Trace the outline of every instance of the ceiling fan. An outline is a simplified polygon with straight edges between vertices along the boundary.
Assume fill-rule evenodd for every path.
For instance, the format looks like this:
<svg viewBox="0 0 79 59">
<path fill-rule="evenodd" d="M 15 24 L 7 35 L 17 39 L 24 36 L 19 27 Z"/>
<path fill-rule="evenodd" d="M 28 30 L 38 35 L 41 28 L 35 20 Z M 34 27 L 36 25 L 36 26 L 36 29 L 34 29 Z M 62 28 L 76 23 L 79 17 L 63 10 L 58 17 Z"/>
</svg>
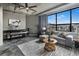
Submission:
<svg viewBox="0 0 79 59">
<path fill-rule="evenodd" d="M 25 9 L 26 9 L 27 13 L 29 10 L 33 10 L 31 11 L 35 12 L 37 11 L 31 8 L 33 8 L 38 7 L 36 5 L 32 6 L 28 6 L 28 3 L 25 3 L 25 6 L 22 5 L 18 3 L 15 3 L 15 8 L 14 9 L 15 11 L 18 7 L 20 9 L 18 10 Z"/>
<path fill-rule="evenodd" d="M 32 6 L 28 6 L 28 3 L 25 3 L 25 6 L 22 8 L 19 9 L 26 9 L 27 13 L 30 9 L 31 10 L 35 12 L 37 11 L 31 8 L 33 8 L 38 7 L 36 5 Z"/>
</svg>

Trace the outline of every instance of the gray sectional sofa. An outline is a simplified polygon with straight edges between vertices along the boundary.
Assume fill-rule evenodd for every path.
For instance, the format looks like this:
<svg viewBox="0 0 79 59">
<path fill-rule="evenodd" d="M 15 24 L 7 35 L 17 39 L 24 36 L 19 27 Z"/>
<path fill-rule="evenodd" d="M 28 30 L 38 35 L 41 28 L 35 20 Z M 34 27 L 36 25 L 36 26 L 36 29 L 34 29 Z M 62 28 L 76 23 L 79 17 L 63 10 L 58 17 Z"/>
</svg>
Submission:
<svg viewBox="0 0 79 59">
<path fill-rule="evenodd" d="M 56 31 L 55 34 L 54 38 L 58 41 L 58 43 L 69 47 L 73 47 L 74 45 L 74 38 L 78 37 L 77 36 L 77 33 L 73 32 L 66 32 L 66 37 L 64 38 L 59 36 L 61 32 L 62 33 L 63 32 Z"/>
</svg>

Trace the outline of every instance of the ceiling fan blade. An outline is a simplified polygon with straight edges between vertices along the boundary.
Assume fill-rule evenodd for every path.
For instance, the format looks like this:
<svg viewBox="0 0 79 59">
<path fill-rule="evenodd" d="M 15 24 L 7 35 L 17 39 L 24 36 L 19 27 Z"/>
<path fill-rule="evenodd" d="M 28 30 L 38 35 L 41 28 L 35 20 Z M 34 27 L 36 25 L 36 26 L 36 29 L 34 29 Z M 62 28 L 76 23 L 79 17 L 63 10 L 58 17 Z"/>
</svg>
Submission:
<svg viewBox="0 0 79 59">
<path fill-rule="evenodd" d="M 19 10 L 25 9 L 27 7 L 22 7 L 24 8 L 19 8 Z"/>
<path fill-rule="evenodd" d="M 21 7 L 25 7 L 19 3 L 12 3 L 16 6 L 19 7 L 20 6 Z"/>
<path fill-rule="evenodd" d="M 28 8 L 33 8 L 38 6 L 31 6 Z"/>
<path fill-rule="evenodd" d="M 35 10 L 30 8 L 30 10 L 31 10 L 35 12 L 38 12 Z"/>
<path fill-rule="evenodd" d="M 16 5 L 14 8 L 14 12 L 16 9 Z"/>
<path fill-rule="evenodd" d="M 25 7 L 28 7 L 28 3 L 25 3 Z"/>
<path fill-rule="evenodd" d="M 16 4 L 18 3 L 12 3 L 16 6 L 14 6 L 14 11 L 15 11 L 18 5 Z"/>
<path fill-rule="evenodd" d="M 23 5 L 19 4 L 17 4 L 21 7 L 25 7 Z"/>
<path fill-rule="evenodd" d="M 15 12 L 16 9 L 21 7 L 22 9 L 24 6 L 18 3 L 12 3 L 15 5 L 14 10 Z"/>
</svg>

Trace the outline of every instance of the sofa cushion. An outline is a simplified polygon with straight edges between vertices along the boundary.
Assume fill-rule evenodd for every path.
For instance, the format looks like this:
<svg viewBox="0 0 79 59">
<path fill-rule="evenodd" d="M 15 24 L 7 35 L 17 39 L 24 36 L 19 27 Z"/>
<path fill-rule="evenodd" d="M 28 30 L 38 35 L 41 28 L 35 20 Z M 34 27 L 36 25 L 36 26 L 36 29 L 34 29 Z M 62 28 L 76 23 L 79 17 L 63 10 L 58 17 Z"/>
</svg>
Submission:
<svg viewBox="0 0 79 59">
<path fill-rule="evenodd" d="M 66 38 L 66 33 L 63 32 L 58 35 L 58 36 L 64 38 Z"/>
</svg>

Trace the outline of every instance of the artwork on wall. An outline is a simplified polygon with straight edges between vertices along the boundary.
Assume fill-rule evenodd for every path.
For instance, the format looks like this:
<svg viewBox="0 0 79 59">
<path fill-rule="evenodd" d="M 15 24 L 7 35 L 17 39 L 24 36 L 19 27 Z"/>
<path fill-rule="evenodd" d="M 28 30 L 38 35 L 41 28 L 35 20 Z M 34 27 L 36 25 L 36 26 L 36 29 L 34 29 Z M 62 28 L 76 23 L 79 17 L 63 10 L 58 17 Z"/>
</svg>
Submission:
<svg viewBox="0 0 79 59">
<path fill-rule="evenodd" d="M 16 19 L 9 19 L 9 25 L 10 29 L 17 29 L 19 26 L 21 21 Z"/>
</svg>

